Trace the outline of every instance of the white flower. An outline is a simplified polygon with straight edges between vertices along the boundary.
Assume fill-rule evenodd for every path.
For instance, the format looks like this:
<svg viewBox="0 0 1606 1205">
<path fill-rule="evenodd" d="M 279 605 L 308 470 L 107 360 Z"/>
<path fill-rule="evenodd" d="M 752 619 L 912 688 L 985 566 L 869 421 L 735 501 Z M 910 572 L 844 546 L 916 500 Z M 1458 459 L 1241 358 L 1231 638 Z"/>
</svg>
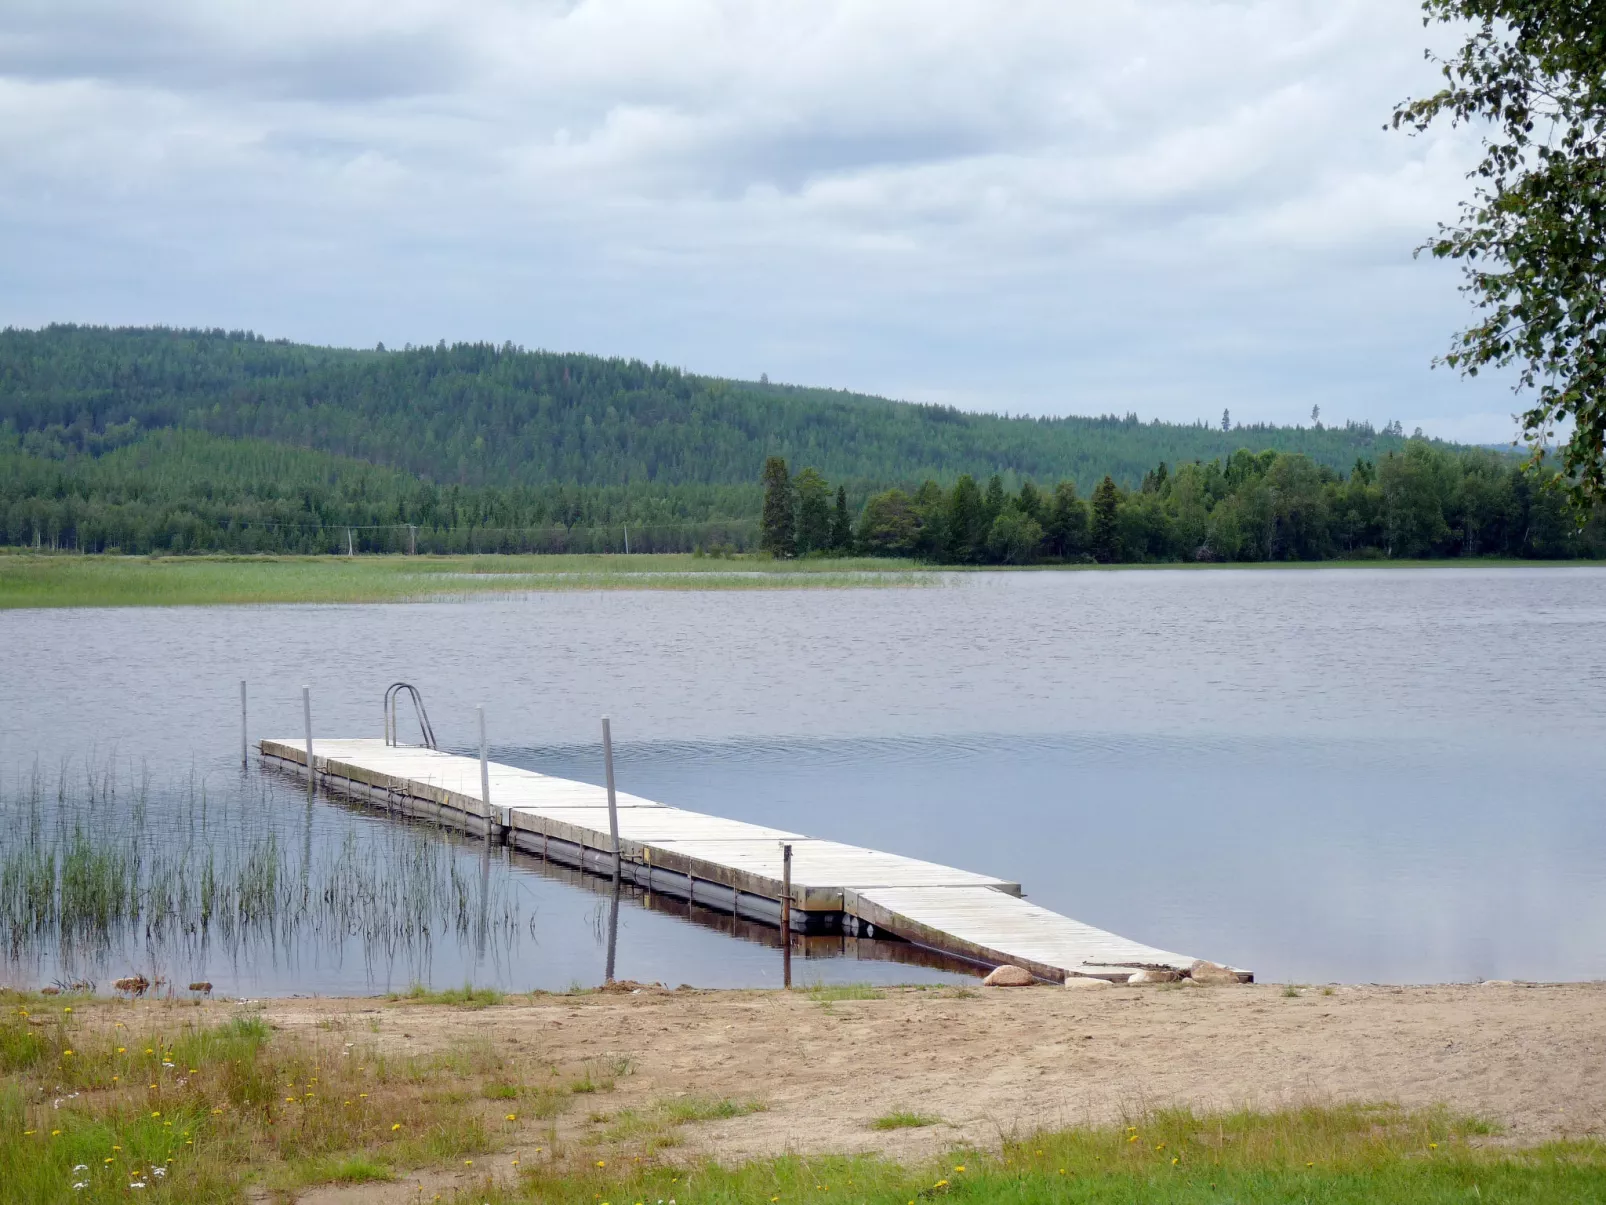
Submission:
<svg viewBox="0 0 1606 1205">
<path fill-rule="evenodd" d="M 152 1174 L 159 1177 L 165 1176 L 167 1168 L 163 1167 L 152 1168 Z"/>
<path fill-rule="evenodd" d="M 88 1186 L 86 1182 L 77 1182 L 72 1185 L 73 1190 L 83 1190 Z"/>
<path fill-rule="evenodd" d="M 139 1182 L 131 1182 L 129 1186 L 132 1189 L 144 1189 L 147 1185 L 141 1181 Z"/>
<path fill-rule="evenodd" d="M 88 1170 L 87 1165 L 79 1164 L 72 1169 L 74 1173 Z"/>
</svg>

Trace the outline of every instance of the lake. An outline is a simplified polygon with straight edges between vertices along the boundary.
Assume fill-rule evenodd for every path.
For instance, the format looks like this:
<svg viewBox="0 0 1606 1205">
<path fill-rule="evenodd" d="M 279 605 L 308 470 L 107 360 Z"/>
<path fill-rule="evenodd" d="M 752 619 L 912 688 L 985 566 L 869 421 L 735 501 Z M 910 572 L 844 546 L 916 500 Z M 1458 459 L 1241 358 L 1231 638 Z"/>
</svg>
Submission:
<svg viewBox="0 0 1606 1205">
<path fill-rule="evenodd" d="M 1473 567 L 988 573 L 939 575 L 924 586 L 743 591 L 571 591 L 437 604 L 0 611 L 0 778 L 11 810 L 36 780 L 49 800 L 77 798 L 91 769 L 125 784 L 92 813 L 109 831 L 129 822 L 141 779 L 149 825 L 173 824 L 200 799 L 230 834 L 260 830 L 306 859 L 432 843 L 442 892 L 472 890 L 493 919 L 386 944 L 330 922 L 230 943 L 148 938 L 137 924 L 93 949 L 9 938 L 0 980 L 108 979 L 147 966 L 176 981 L 205 977 L 230 994 L 357 993 L 474 982 L 521 990 L 595 984 L 603 975 L 610 897 L 597 883 L 430 833 L 397 836 L 397 824 L 322 797 L 309 810 L 297 783 L 239 761 L 238 680 L 249 681 L 251 738 L 300 735 L 300 684 L 312 686 L 315 736 L 380 736 L 383 688 L 399 678 L 420 686 L 443 749 L 475 751 L 474 705 L 486 706 L 492 760 L 600 782 L 600 716 L 612 717 L 620 788 L 667 803 L 903 853 L 1022 881 L 1032 901 L 1147 943 L 1249 967 L 1266 980 L 1422 982 L 1487 978 L 1606 978 L 1606 815 L 1601 806 L 1606 669 L 1606 568 Z M 775 935 L 711 914 L 650 908 L 630 895 L 617 912 L 618 976 L 703 986 L 776 985 L 781 975 Z M 795 969 L 799 982 L 954 980 L 962 970 L 907 961 L 895 944 L 844 954 L 825 941 Z M 0 850 L 22 830 L 8 820 Z"/>
</svg>

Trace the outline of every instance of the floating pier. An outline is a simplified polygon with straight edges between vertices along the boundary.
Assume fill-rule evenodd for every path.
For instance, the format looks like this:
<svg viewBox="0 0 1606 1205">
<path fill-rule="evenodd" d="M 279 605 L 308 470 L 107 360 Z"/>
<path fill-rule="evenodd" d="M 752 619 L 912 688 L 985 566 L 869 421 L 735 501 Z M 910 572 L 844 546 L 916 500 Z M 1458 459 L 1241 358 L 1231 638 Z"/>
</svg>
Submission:
<svg viewBox="0 0 1606 1205">
<path fill-rule="evenodd" d="M 311 771 L 314 777 L 391 813 L 432 819 L 565 865 L 611 877 L 617 861 L 621 878 L 649 890 L 776 926 L 786 918 L 792 931 L 903 940 L 985 968 L 1011 962 L 1050 982 L 1085 976 L 1123 982 L 1137 968 L 1187 970 L 1194 958 L 1154 948 L 1067 918 L 1023 899 L 1021 884 L 921 860 L 673 807 L 623 792 L 616 792 L 617 848 L 611 835 L 607 788 L 421 747 L 397 745 L 376 738 L 313 742 Z M 298 740 L 261 740 L 262 757 L 307 774 L 307 744 Z M 790 867 L 783 865 L 783 845 L 791 847 Z"/>
</svg>

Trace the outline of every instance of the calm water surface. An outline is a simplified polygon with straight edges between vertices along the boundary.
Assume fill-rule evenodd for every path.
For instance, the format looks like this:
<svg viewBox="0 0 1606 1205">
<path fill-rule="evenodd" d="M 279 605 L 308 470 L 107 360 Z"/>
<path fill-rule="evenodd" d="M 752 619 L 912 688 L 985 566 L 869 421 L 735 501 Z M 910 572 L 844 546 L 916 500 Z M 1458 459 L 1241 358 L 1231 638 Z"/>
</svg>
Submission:
<svg viewBox="0 0 1606 1205">
<path fill-rule="evenodd" d="M 1391 981 L 1606 978 L 1606 831 L 1600 789 L 1606 719 L 1606 569 L 1550 568 L 1083 572 L 957 575 L 935 588 L 714 592 L 576 592 L 428 605 L 0 612 L 0 772 L 6 783 L 113 763 L 170 793 L 193 782 L 301 825 L 310 847 L 379 839 L 386 821 L 319 799 L 309 817 L 295 784 L 238 765 L 238 679 L 250 681 L 252 738 L 300 734 L 299 685 L 312 685 L 316 735 L 379 736 L 382 689 L 398 678 L 421 686 L 442 745 L 470 751 L 475 703 L 486 704 L 493 759 L 599 781 L 598 717 L 612 716 L 621 786 L 664 802 L 868 845 L 1017 879 L 1043 905 L 1153 944 L 1252 967 L 1262 979 Z M 0 965 L 0 977 L 42 981 L 84 972 L 103 979 L 145 962 L 243 994 L 379 991 L 419 981 L 558 988 L 601 979 L 610 901 L 596 883 L 499 857 L 482 867 L 477 846 L 455 850 L 518 920 L 491 932 L 378 951 L 353 938 L 228 949 L 153 950 L 137 936 L 87 961 L 36 949 Z M 712 914 L 654 911 L 628 898 L 619 911 L 617 974 L 701 985 L 775 984 L 781 972 L 773 935 Z M 950 979 L 955 971 L 888 960 L 908 951 L 821 945 L 801 967 L 802 981 Z"/>
</svg>

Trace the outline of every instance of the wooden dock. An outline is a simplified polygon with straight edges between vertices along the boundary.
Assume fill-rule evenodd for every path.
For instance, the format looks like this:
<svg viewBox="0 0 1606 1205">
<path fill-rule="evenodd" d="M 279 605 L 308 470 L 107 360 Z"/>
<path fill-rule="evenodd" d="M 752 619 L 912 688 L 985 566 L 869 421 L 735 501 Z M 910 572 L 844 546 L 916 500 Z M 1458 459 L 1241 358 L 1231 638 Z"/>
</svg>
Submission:
<svg viewBox="0 0 1606 1205">
<path fill-rule="evenodd" d="M 619 791 L 616 795 L 621 877 L 644 888 L 778 926 L 783 892 L 782 843 L 792 847 L 790 925 L 795 931 L 899 939 L 984 967 L 1013 963 L 1050 982 L 1085 976 L 1120 981 L 1139 968 L 1187 969 L 1194 958 L 1150 947 L 1056 914 L 1022 898 L 1021 884 L 907 857 L 672 807 Z M 426 817 L 568 866 L 611 876 L 615 862 L 605 788 L 491 762 L 489 769 L 489 808 L 482 798 L 480 760 L 376 739 L 313 741 L 315 777 L 394 814 Z M 306 774 L 306 744 L 299 740 L 262 740 L 261 756 Z"/>
</svg>

